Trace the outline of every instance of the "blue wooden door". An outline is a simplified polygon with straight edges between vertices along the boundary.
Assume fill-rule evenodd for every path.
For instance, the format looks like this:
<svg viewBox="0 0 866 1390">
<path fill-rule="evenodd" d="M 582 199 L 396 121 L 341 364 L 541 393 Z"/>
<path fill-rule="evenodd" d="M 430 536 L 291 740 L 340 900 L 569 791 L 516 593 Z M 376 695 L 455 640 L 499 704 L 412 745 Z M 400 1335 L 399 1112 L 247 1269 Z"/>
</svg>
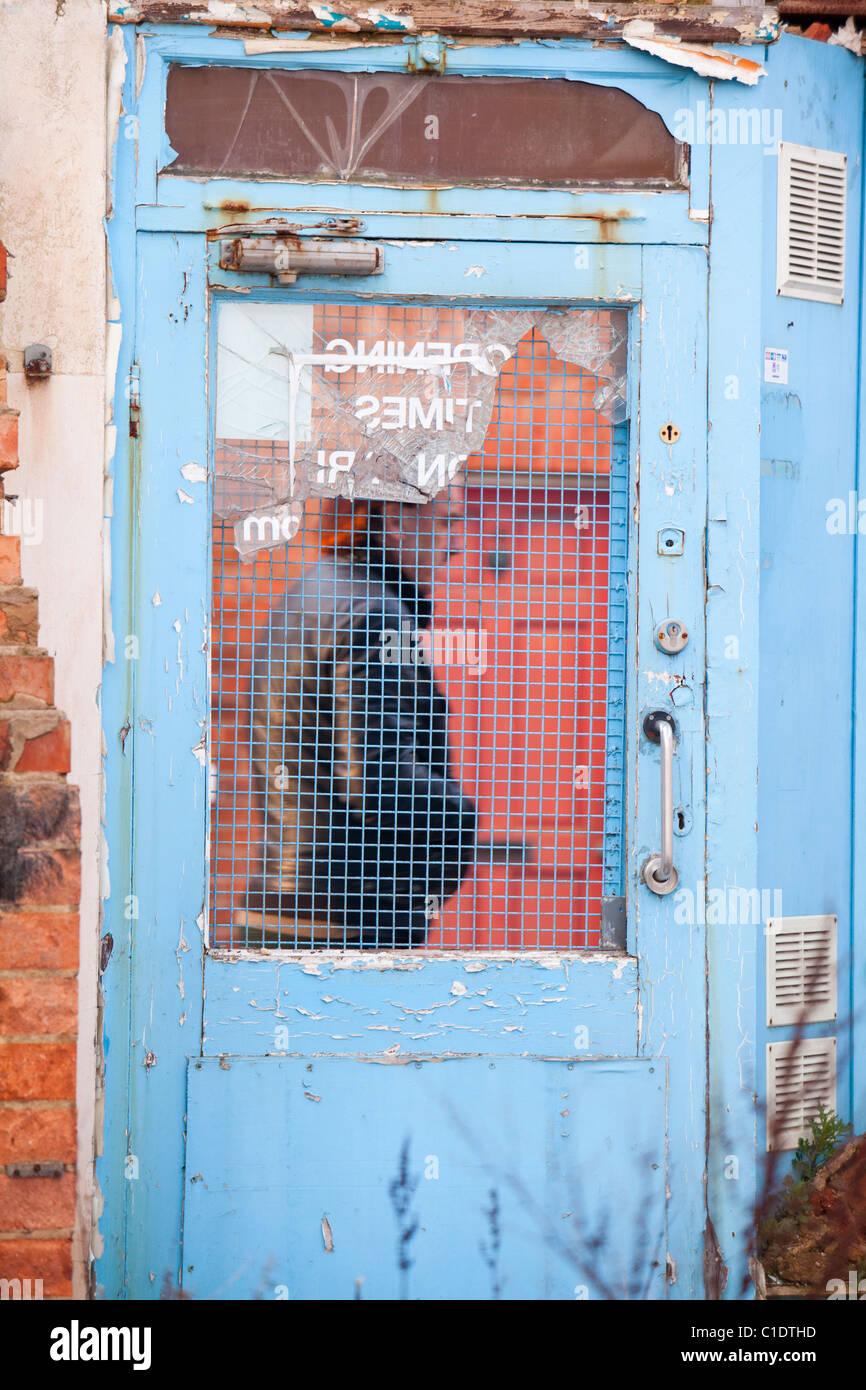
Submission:
<svg viewBox="0 0 866 1390">
<path fill-rule="evenodd" d="M 675 898 L 646 888 L 642 866 L 661 847 L 660 750 L 642 731 L 646 714 L 662 709 L 674 719 L 675 862 L 681 885 L 695 887 L 703 876 L 703 549 L 706 427 L 705 252 L 697 247 L 426 241 L 390 244 L 377 280 L 309 276 L 288 287 L 218 269 L 219 244 L 198 233 L 138 233 L 135 386 L 141 404 L 130 473 L 115 497 L 113 574 L 125 593 L 124 674 L 127 717 L 116 762 L 126 810 L 110 830 L 113 1018 L 128 1010 L 129 1037 L 109 1036 L 107 1067 L 123 1126 L 115 1120 L 102 1176 L 105 1244 L 98 1275 L 106 1297 L 157 1297 L 168 1285 L 200 1298 L 692 1298 L 700 1293 L 704 1217 L 705 1057 L 704 925 L 674 921 Z M 231 723 L 213 693 L 232 684 L 216 666 L 214 508 L 219 428 L 216 380 L 220 313 L 251 302 L 275 306 L 455 306 L 531 315 L 580 309 L 622 314 L 628 331 L 626 404 L 607 436 L 609 487 L 621 478 L 621 532 L 605 512 L 605 565 L 621 561 L 621 586 L 605 588 L 604 651 L 584 658 L 605 671 L 607 735 L 597 756 L 605 810 L 593 833 L 578 794 L 573 815 L 588 827 L 579 844 L 559 813 L 527 835 L 551 870 L 527 899 L 527 874 L 490 861 L 440 914 L 424 949 L 357 950 L 351 938 L 316 949 L 292 939 L 273 949 L 250 944 L 231 899 L 220 900 L 219 867 L 251 843 L 246 825 L 219 829 L 212 805 L 231 790 L 224 733 Z M 493 508 L 468 517 L 485 575 L 472 601 L 522 552 L 551 572 L 527 528 L 483 530 Z M 526 905 L 485 936 L 471 932 L 513 875 Z M 600 944 L 601 899 L 625 899 L 625 945 Z M 560 870 L 564 852 L 597 856 L 581 903 Z M 517 824 L 490 794 L 487 831 L 513 838 Z M 685 647 L 665 652 L 655 642 L 667 619 L 688 630 Z M 565 625 L 540 658 L 564 672 L 569 639 Z M 538 475 L 509 480 L 515 510 L 539 485 Z M 444 671 L 453 738 L 461 716 L 460 694 Z M 460 766 L 480 803 L 487 794 L 469 755 Z M 573 620 L 599 600 L 575 587 Z M 576 467 L 575 523 L 579 532 L 583 467 Z M 480 497 L 491 481 L 481 465 L 471 481 Z M 548 937 L 538 925 L 558 891 Z M 473 718 L 481 729 L 485 704 L 477 686 Z M 495 641 L 516 642 L 517 619 Z M 566 795 L 555 778 L 540 795 Z M 560 708 L 567 680 L 554 682 Z"/>
</svg>

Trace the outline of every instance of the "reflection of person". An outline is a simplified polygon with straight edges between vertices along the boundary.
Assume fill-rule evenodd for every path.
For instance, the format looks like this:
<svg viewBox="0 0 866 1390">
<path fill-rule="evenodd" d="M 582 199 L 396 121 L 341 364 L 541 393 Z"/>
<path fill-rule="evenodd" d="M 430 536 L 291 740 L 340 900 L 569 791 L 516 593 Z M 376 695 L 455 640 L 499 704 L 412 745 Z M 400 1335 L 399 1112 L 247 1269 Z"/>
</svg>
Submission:
<svg viewBox="0 0 866 1390">
<path fill-rule="evenodd" d="M 456 891 L 473 857 L 475 810 L 449 772 L 446 725 L 448 708 L 421 653 L 430 623 L 433 570 L 453 552 L 464 508 L 462 489 L 453 485 L 449 493 L 421 506 L 383 502 L 356 513 L 347 534 L 332 537 L 333 556 L 325 555 L 275 605 L 255 647 L 251 703 L 251 739 L 254 788 L 266 812 L 262 873 L 248 885 L 244 910 L 235 920 L 248 926 L 248 938 L 286 946 L 316 938 L 328 944 L 392 947 L 424 944 L 428 918 Z"/>
</svg>

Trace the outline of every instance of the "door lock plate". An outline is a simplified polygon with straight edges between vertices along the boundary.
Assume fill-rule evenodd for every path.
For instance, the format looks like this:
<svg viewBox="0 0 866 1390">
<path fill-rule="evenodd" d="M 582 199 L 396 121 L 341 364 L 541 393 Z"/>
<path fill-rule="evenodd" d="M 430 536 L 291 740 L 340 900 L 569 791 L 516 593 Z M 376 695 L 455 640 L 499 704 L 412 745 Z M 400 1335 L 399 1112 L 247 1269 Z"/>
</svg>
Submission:
<svg viewBox="0 0 866 1390">
<path fill-rule="evenodd" d="M 659 650 L 671 655 L 679 653 L 687 644 L 689 635 L 687 627 L 677 619 L 668 619 L 656 627 L 654 634 L 655 644 Z"/>
<path fill-rule="evenodd" d="M 671 556 L 681 556 L 684 552 L 685 534 L 683 530 L 673 527 L 665 527 L 658 532 L 657 543 L 657 550 L 660 555 Z"/>
</svg>

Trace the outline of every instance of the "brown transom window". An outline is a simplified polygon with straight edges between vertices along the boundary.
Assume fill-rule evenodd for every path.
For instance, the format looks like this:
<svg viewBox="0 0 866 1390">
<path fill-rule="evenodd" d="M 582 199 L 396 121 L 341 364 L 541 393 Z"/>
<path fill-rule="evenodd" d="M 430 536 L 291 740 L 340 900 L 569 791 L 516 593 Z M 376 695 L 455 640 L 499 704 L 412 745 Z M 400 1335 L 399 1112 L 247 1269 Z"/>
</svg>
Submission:
<svg viewBox="0 0 866 1390">
<path fill-rule="evenodd" d="M 435 185 L 460 184 L 546 186 L 640 184 L 661 187 L 683 183 L 686 150 L 670 133 L 659 116 L 619 89 L 563 79 L 510 78 L 209 67 L 172 66 L 168 74 L 166 132 L 176 156 L 167 173 L 221 176 L 268 176 L 293 179 Z"/>
</svg>

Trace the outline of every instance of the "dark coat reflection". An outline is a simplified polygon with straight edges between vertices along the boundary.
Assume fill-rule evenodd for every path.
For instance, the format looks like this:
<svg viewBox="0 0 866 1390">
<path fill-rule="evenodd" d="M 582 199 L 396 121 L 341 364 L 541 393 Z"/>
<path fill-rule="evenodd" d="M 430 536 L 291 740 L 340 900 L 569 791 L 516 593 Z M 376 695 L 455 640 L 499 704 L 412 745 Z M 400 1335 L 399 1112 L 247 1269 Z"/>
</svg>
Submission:
<svg viewBox="0 0 866 1390">
<path fill-rule="evenodd" d="M 407 575 L 388 560 L 374 536 L 348 559 L 328 558 L 314 566 L 275 605 L 254 650 L 251 704 L 251 735 L 254 790 L 265 810 L 266 826 L 261 873 L 249 883 L 243 915 L 251 945 L 261 924 L 266 944 L 294 945 L 296 931 L 308 941 L 311 927 L 329 929 L 324 944 L 393 947 L 424 945 L 429 918 L 456 891 L 474 855 L 476 812 L 449 771 L 446 703 L 411 634 L 431 624 L 430 603 Z"/>
</svg>

